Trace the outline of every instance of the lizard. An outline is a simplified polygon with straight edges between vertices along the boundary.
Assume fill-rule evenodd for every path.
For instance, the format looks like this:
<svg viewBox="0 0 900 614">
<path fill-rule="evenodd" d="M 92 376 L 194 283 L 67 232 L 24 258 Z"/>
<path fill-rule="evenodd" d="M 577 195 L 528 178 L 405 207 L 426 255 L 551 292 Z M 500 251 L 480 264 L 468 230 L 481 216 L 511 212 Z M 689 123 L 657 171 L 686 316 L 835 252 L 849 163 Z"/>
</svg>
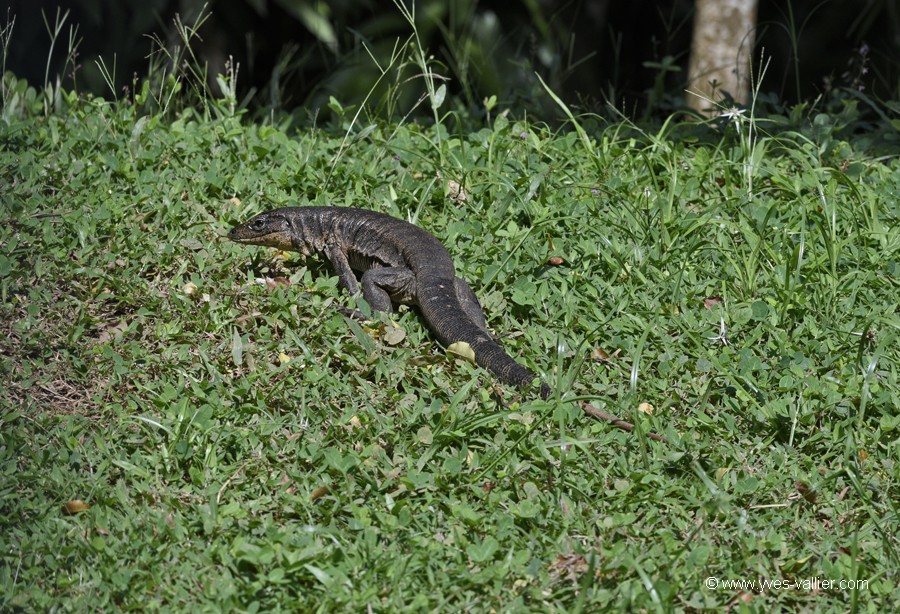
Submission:
<svg viewBox="0 0 900 614">
<path fill-rule="evenodd" d="M 501 382 L 525 389 L 537 384 L 540 398 L 546 400 L 553 394 L 552 389 L 533 372 L 510 357 L 488 330 L 485 315 L 476 295 L 466 281 L 457 276 L 452 258 L 443 244 L 430 233 L 409 222 L 381 213 L 359 208 L 324 206 L 281 207 L 261 213 L 231 228 L 227 238 L 241 244 L 267 246 L 308 256 L 322 253 L 338 278 L 340 286 L 351 295 L 357 295 L 362 287 L 362 296 L 374 311 L 392 312 L 394 304 L 415 305 L 435 337 L 445 348 L 460 342 L 467 343 L 474 353 L 475 363 L 495 375 Z M 634 426 L 583 402 L 584 412 L 630 432 Z"/>
</svg>

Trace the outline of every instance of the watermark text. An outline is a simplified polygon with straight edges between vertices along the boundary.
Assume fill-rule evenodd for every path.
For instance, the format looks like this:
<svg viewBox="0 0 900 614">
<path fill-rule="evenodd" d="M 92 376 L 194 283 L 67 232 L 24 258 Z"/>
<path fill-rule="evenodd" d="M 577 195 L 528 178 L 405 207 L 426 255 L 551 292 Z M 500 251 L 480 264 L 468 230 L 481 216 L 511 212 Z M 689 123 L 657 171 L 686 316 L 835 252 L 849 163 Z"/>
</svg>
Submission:
<svg viewBox="0 0 900 614">
<path fill-rule="evenodd" d="M 774 580 L 768 579 L 751 580 L 739 579 L 725 579 L 709 576 L 704 583 L 708 590 L 716 590 L 758 592 L 780 591 L 785 590 L 820 591 L 869 590 L 869 580 L 832 579 L 815 577 L 793 580 L 778 579 Z"/>
</svg>

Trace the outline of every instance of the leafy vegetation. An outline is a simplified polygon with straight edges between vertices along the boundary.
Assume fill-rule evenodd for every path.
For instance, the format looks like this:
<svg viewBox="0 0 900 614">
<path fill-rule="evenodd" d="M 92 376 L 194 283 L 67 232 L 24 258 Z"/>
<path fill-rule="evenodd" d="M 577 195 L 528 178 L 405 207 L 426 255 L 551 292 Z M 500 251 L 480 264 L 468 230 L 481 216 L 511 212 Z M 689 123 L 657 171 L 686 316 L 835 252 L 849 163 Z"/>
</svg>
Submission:
<svg viewBox="0 0 900 614">
<path fill-rule="evenodd" d="M 0 385 L 0 607 L 5 610 L 452 610 L 705 609 L 720 608 L 885 611 L 898 600 L 898 276 L 900 168 L 897 125 L 884 109 L 876 127 L 859 115 L 860 96 L 846 97 L 839 113 L 821 114 L 802 106 L 783 110 L 759 95 L 755 109 L 728 109 L 711 122 L 675 115 L 657 129 L 575 115 L 548 89 L 571 129 L 558 131 L 518 118 L 493 100 L 480 129 L 464 114 L 445 115 L 441 83 L 416 81 L 433 122 L 371 123 L 363 111 L 331 100 L 335 123 L 298 131 L 287 120 L 250 124 L 238 108 L 233 73 L 220 78 L 221 98 L 202 92 L 185 104 L 185 76 L 159 75 L 113 104 L 56 87 L 37 92 L 7 73 L 0 124 Z M 559 391 L 548 403 L 523 397 L 437 347 L 413 309 L 360 326 L 333 308 L 354 302 L 318 262 L 227 243 L 226 229 L 263 209 L 296 204 L 360 205 L 408 219 L 442 238 L 479 295 L 504 346 Z M 577 407 L 579 397 L 668 438 L 660 444 L 588 420 Z M 432 77 L 425 57 L 400 56 Z M 822 586 L 831 580 L 855 583 L 856 589 Z"/>
<path fill-rule="evenodd" d="M 297 108 L 326 113 L 330 95 L 349 106 L 366 99 L 388 65 L 393 83 L 418 79 L 416 62 L 391 63 L 399 46 L 411 40 L 408 12 L 414 13 L 415 39 L 444 80 L 453 103 L 475 116 L 492 95 L 520 116 L 552 118 L 552 101 L 543 93 L 538 75 L 564 99 L 583 111 L 606 115 L 608 104 L 633 117 L 660 118 L 685 105 L 688 66 L 695 3 L 691 0 L 659 0 L 651 5 L 633 2 L 546 0 L 371 0 L 333 3 L 310 0 L 155 0 L 117 5 L 107 0 L 79 0 L 75 2 L 15 2 L 12 8 L 18 44 L 10 47 L 5 68 L 40 85 L 58 85 L 115 99 L 133 94 L 144 78 L 155 80 L 166 74 L 165 63 L 181 71 L 183 53 L 189 50 L 188 65 L 210 66 L 209 76 L 240 68 L 239 102 L 263 116 Z M 892 0 L 848 1 L 763 0 L 759 5 L 754 62 L 772 61 L 761 88 L 791 105 L 819 98 L 823 107 L 834 90 L 850 86 L 877 100 L 896 100 L 900 61 L 900 14 Z M 400 88 L 392 100 L 383 82 L 375 88 L 382 103 L 369 111 L 393 122 L 413 108 L 421 93 L 414 88 Z M 183 37 L 185 26 L 197 32 L 190 42 Z M 49 8 L 54 4 L 64 4 L 68 10 Z"/>
</svg>

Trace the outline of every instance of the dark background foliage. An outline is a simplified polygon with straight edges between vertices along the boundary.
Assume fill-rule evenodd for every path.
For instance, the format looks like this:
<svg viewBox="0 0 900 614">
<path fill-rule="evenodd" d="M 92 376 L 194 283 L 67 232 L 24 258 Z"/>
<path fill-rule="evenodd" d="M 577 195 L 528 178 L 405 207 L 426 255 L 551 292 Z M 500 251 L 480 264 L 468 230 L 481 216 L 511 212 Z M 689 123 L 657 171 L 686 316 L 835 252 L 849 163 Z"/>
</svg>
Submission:
<svg viewBox="0 0 900 614">
<path fill-rule="evenodd" d="M 59 74 L 64 84 L 109 97 L 111 93 L 95 63 L 102 57 L 115 79 L 116 96 L 126 92 L 147 70 L 155 38 L 168 46 L 178 42 L 172 23 L 178 14 L 184 23 L 193 24 L 205 6 L 208 15 L 193 46 L 198 59 L 210 66 L 210 78 L 223 71 L 229 57 L 239 64 L 238 85 L 241 96 L 252 108 L 263 109 L 321 108 L 332 94 L 344 105 L 359 102 L 372 87 L 379 73 L 366 48 L 385 66 L 397 40 L 405 41 L 412 31 L 391 0 L 213 0 L 206 4 L 201 0 L 12 0 L 10 14 L 16 22 L 6 68 L 36 85 Z M 419 0 L 416 4 L 417 27 L 422 45 L 434 58 L 452 93 L 469 109 L 482 109 L 484 98 L 495 94 L 504 106 L 539 114 L 549 103 L 534 74 L 539 73 L 562 98 L 587 110 L 600 110 L 609 101 L 628 114 L 667 111 L 683 105 L 694 3 L 686 0 L 615 2 L 611 0 Z M 789 103 L 811 99 L 836 87 L 850 87 L 874 97 L 896 97 L 900 70 L 900 9 L 894 0 L 760 0 L 756 55 L 771 59 L 761 90 Z M 49 24 L 70 9 L 63 32 L 50 53 Z M 417 66 L 397 66 L 396 83 L 421 73 Z M 66 64 L 71 25 L 76 27 L 77 55 Z M 397 105 L 402 111 L 414 104 L 416 93 L 410 91 Z"/>
</svg>

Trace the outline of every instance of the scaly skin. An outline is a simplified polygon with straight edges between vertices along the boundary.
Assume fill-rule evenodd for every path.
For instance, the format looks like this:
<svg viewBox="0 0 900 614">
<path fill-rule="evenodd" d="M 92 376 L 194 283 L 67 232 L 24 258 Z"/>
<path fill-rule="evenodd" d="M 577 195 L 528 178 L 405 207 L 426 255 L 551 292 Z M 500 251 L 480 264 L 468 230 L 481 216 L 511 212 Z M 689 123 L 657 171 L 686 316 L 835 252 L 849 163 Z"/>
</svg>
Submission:
<svg viewBox="0 0 900 614">
<path fill-rule="evenodd" d="M 239 243 L 268 246 L 308 254 L 323 253 L 340 279 L 340 285 L 352 294 L 357 294 L 359 287 L 354 271 L 362 273 L 362 293 L 367 302 L 376 310 L 391 311 L 393 304 L 415 304 L 440 343 L 446 347 L 458 342 L 465 342 L 473 349 L 476 364 L 490 371 L 502 382 L 522 388 L 529 388 L 537 378 L 536 374 L 513 360 L 488 333 L 482 309 L 474 293 L 464 281 L 456 276 L 453 261 L 446 249 L 434 236 L 410 223 L 384 214 L 361 209 L 337 207 L 288 207 L 262 213 L 232 229 L 227 237 Z M 539 393 L 544 400 L 552 394 L 550 387 L 541 381 Z"/>
</svg>

